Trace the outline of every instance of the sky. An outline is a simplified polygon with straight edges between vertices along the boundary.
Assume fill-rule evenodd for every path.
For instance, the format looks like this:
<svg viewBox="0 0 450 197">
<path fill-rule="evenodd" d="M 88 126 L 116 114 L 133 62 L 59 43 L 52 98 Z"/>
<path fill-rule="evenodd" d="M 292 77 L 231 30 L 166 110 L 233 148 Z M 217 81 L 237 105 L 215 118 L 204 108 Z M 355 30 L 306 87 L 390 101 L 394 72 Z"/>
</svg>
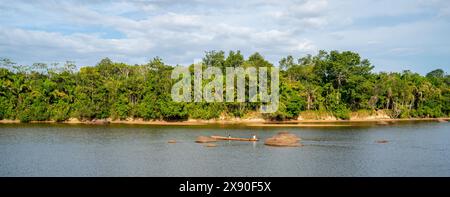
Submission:
<svg viewBox="0 0 450 197">
<path fill-rule="evenodd" d="M 247 57 L 257 51 L 276 66 L 281 58 L 290 55 L 298 58 L 308 54 L 316 54 L 320 50 L 355 51 L 372 62 L 376 72 L 409 70 L 424 74 L 434 69 L 441 68 L 448 73 L 450 68 L 450 0 L 275 0 L 213 0 L 176 0 L 120 1 L 80 0 L 76 1 L 30 0 L 0 0 L 0 58 L 8 58 L 19 64 L 46 63 L 73 61 L 80 66 L 94 65 L 106 56 L 113 60 L 133 64 L 142 64 L 157 56 L 170 65 L 188 65 L 202 58 L 207 50 L 239 50 Z"/>
</svg>

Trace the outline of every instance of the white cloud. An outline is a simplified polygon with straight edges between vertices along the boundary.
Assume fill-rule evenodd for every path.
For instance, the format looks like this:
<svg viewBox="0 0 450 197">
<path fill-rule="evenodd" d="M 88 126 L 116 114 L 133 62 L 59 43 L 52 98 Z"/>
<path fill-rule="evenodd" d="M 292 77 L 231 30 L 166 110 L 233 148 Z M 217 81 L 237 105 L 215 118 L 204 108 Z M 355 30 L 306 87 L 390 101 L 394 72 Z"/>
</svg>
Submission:
<svg viewBox="0 0 450 197">
<path fill-rule="evenodd" d="M 288 11 L 290 12 L 297 16 L 310 16 L 315 17 L 319 16 L 325 11 L 328 6 L 328 1 L 326 0 L 307 0 L 302 3 L 290 5 Z"/>
<path fill-rule="evenodd" d="M 160 56 L 170 64 L 191 63 L 193 59 L 202 57 L 204 50 L 240 50 L 246 55 L 258 51 L 275 64 L 280 57 L 290 54 L 297 56 L 323 49 L 355 50 L 377 63 L 397 62 L 407 63 L 412 58 L 436 56 L 433 60 L 439 63 L 450 61 L 444 54 L 448 54 L 450 44 L 446 35 L 450 34 L 450 2 L 443 0 L 401 0 L 397 1 L 383 0 L 376 1 L 366 0 L 279 0 L 261 1 L 257 0 L 241 1 L 221 0 L 217 1 L 194 0 L 190 1 L 14 1 L 0 5 L 0 56 L 6 56 L 27 64 L 37 61 L 52 61 L 75 60 L 80 63 L 94 65 L 100 58 L 108 56 L 116 60 L 132 63 L 141 63 L 155 56 Z M 386 65 L 382 68 L 389 69 Z"/>
</svg>

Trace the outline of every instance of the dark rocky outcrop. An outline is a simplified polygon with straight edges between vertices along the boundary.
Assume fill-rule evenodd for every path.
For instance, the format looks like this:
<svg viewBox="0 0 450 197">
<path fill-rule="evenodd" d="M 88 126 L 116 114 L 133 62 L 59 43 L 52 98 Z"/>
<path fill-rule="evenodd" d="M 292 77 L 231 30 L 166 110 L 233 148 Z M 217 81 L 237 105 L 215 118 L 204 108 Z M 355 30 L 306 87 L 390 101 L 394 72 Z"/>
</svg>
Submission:
<svg viewBox="0 0 450 197">
<path fill-rule="evenodd" d="M 205 136 L 201 136 L 197 137 L 197 138 L 195 142 L 198 143 L 205 143 L 216 142 L 217 140 L 213 138 Z"/>
<path fill-rule="evenodd" d="M 270 138 L 266 139 L 265 144 L 266 145 L 270 146 L 285 147 L 296 147 L 303 146 L 299 143 L 301 139 L 297 136 L 294 134 L 293 134 L 286 132 L 281 132 L 276 135 Z"/>
<path fill-rule="evenodd" d="M 448 121 L 444 119 L 437 119 L 437 121 L 443 123 L 447 123 Z"/>
<path fill-rule="evenodd" d="M 89 120 L 88 124 L 101 125 L 105 125 L 110 123 L 110 121 L 106 119 L 94 119 L 90 121 Z"/>
<path fill-rule="evenodd" d="M 376 143 L 383 144 L 390 142 L 387 140 L 377 140 Z"/>
<path fill-rule="evenodd" d="M 379 121 L 375 124 L 382 125 L 389 125 L 389 122 L 383 121 Z"/>
</svg>

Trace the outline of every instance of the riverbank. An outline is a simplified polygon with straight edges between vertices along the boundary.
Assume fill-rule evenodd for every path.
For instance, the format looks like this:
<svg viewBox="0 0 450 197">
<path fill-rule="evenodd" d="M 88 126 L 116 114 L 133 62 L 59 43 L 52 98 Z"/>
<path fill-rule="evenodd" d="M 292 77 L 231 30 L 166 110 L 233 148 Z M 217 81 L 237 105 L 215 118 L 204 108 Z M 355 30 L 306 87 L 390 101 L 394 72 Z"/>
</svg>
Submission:
<svg viewBox="0 0 450 197">
<path fill-rule="evenodd" d="M 114 120 L 109 119 L 87 120 L 82 121 L 75 118 L 72 118 L 66 121 L 61 122 L 51 121 L 32 121 L 28 123 L 50 123 L 73 124 L 86 124 L 93 125 L 116 124 L 144 125 L 173 126 L 196 126 L 214 124 L 222 124 L 229 125 L 236 124 L 242 124 L 255 127 L 281 127 L 285 126 L 290 127 L 333 127 L 352 126 L 352 123 L 372 123 L 382 125 L 386 125 L 398 122 L 410 122 L 427 121 L 446 122 L 450 121 L 449 116 L 444 118 L 418 118 L 396 119 L 383 118 L 381 119 L 374 119 L 370 118 L 366 119 L 360 118 L 361 119 L 341 120 L 330 119 L 322 120 L 309 120 L 311 119 L 303 120 L 275 121 L 260 119 L 243 119 L 221 120 L 203 120 L 191 119 L 183 121 L 174 121 L 152 120 L 147 121 L 140 119 Z M 21 123 L 19 120 L 0 120 L 0 124 L 16 124 Z"/>
</svg>

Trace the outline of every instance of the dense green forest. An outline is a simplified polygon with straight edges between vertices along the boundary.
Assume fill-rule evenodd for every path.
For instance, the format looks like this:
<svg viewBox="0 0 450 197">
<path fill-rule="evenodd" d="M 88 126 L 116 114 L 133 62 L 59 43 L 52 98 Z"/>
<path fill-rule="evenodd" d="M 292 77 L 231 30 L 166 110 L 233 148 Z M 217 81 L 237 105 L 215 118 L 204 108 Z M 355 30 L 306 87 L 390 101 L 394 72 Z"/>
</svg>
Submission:
<svg viewBox="0 0 450 197">
<path fill-rule="evenodd" d="M 131 65 L 115 62 L 105 58 L 95 66 L 85 66 L 78 69 L 73 62 L 51 65 L 36 63 L 30 66 L 18 65 L 7 58 L 0 61 L 0 119 L 17 119 L 23 122 L 48 120 L 63 121 L 73 117 L 83 120 L 110 118 L 115 119 L 142 118 L 146 120 L 184 120 L 189 118 L 198 119 L 213 119 L 221 116 L 234 117 L 244 117 L 249 114 L 257 114 L 260 103 L 179 103 L 173 102 L 170 95 L 172 86 L 176 81 L 171 79 L 171 72 L 174 67 L 166 64 L 159 58 L 155 58 L 143 65 Z M 310 111 L 329 113 L 340 119 L 349 119 L 351 112 L 361 111 L 372 112 L 383 109 L 392 118 L 427 117 L 448 117 L 450 113 L 450 76 L 440 69 L 432 71 L 425 76 L 409 71 L 385 73 L 387 72 L 374 73 L 371 63 L 356 53 L 347 51 L 343 52 L 335 51 L 327 52 L 321 51 L 315 56 L 308 55 L 297 59 L 290 56 L 280 59 L 280 105 L 277 113 L 263 115 L 267 119 L 285 120 L 297 118 L 301 112 Z M 227 54 L 222 51 L 211 51 L 206 53 L 203 62 L 204 66 L 233 67 L 269 67 L 274 66 L 257 52 L 245 59 L 239 51 L 231 51 Z"/>
</svg>

